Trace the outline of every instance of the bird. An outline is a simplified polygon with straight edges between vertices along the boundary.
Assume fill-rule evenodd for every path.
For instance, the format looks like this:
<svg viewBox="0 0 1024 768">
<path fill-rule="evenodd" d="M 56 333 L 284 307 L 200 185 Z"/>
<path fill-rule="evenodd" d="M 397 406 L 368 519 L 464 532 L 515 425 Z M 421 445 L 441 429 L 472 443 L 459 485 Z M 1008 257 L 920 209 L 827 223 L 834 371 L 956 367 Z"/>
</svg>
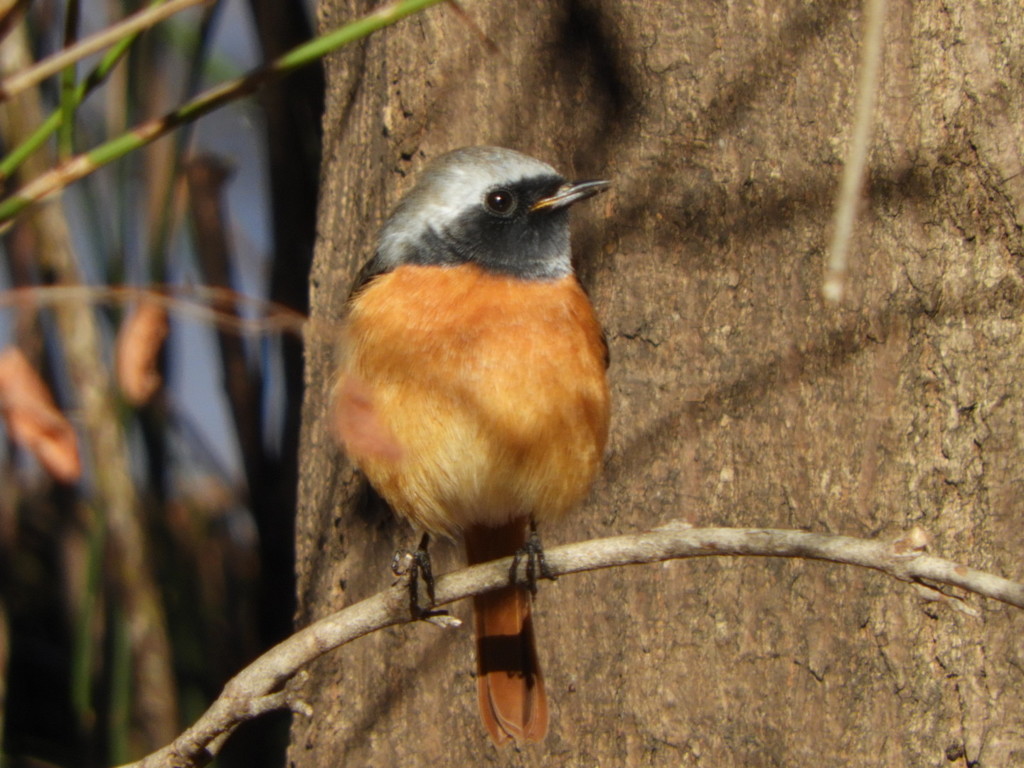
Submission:
<svg viewBox="0 0 1024 768">
<path fill-rule="evenodd" d="M 334 394 L 336 431 L 349 458 L 395 512 L 429 535 L 464 539 L 469 565 L 521 553 L 535 524 L 556 521 L 581 504 L 602 464 L 609 428 L 608 346 L 594 309 L 572 266 L 568 212 L 571 206 L 609 188 L 608 180 L 570 182 L 547 163 L 510 149 L 476 145 L 448 152 L 429 163 L 384 223 L 373 255 L 358 275 L 344 313 Z M 513 584 L 474 598 L 478 701 L 483 724 L 495 745 L 543 741 L 548 729 L 548 703 L 536 648 L 529 591 Z"/>
</svg>

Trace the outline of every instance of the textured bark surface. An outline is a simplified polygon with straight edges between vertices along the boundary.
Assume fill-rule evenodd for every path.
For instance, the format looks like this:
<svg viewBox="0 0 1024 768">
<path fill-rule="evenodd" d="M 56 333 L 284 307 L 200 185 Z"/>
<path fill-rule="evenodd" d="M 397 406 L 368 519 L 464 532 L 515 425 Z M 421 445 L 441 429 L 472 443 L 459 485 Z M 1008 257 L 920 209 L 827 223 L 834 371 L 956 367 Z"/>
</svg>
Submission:
<svg viewBox="0 0 1024 768">
<path fill-rule="evenodd" d="M 374 232 L 426 159 L 465 144 L 496 143 L 538 155 L 573 177 L 612 177 L 615 190 L 575 212 L 574 241 L 580 271 L 609 334 L 614 413 L 607 463 L 585 509 L 544 536 L 548 544 L 642 529 L 679 517 L 698 525 L 766 525 L 874 537 L 921 525 L 934 535 L 933 552 L 1020 579 L 1024 544 L 1022 323 L 1024 235 L 1024 20 L 1018 0 L 980 4 L 895 0 L 889 7 L 870 177 L 855 239 L 848 296 L 838 309 L 819 299 L 829 224 L 850 125 L 861 27 L 859 3 L 731 3 L 578 0 L 552 3 L 467 3 L 466 10 L 496 46 L 493 52 L 446 7 L 435 8 L 328 62 L 323 187 L 312 299 L 317 331 L 309 347 L 298 530 L 300 624 L 390 584 L 389 557 L 413 535 L 366 498 L 329 436 L 326 419 L 332 351 L 329 337 L 355 270 L 370 254 Z M 289 759 L 294 766 L 384 765 L 747 766 L 1006 766 L 1023 764 L 1024 615 L 1000 604 L 968 599 L 981 615 L 975 619 L 872 572 L 796 561 L 724 559 L 598 572 L 542 585 L 534 616 L 552 709 L 551 733 L 541 746 L 497 752 L 477 720 L 471 633 L 419 625 L 384 631 L 329 655 L 314 670 L 304 692 L 316 715 L 295 721 Z M 324 1 L 321 23 L 331 28 L 363 8 L 360 3 Z M 462 562 L 455 546 L 434 547 L 441 571 Z"/>
</svg>

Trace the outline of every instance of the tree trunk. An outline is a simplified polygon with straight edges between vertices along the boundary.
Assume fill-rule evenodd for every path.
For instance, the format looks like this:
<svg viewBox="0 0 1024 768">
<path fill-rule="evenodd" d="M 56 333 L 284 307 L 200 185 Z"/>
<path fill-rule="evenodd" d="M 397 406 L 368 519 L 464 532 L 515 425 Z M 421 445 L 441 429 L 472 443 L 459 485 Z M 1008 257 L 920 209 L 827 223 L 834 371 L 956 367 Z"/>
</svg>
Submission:
<svg viewBox="0 0 1024 768">
<path fill-rule="evenodd" d="M 548 546 L 686 519 L 696 525 L 770 526 L 890 538 L 917 524 L 933 535 L 932 552 L 1018 579 L 1024 546 L 1022 321 L 1024 234 L 1024 20 L 1018 0 L 988 3 L 892 2 L 888 8 L 874 138 L 845 299 L 836 307 L 820 298 L 825 253 L 853 112 L 862 27 L 861 4 L 840 1 L 755 3 L 565 0 L 551 3 L 466 3 L 488 42 L 446 5 L 410 19 L 327 63 L 324 174 L 313 285 L 314 339 L 309 346 L 297 544 L 300 625 L 389 585 L 389 557 L 413 535 L 366 494 L 330 437 L 327 420 L 335 328 L 355 269 L 371 254 L 375 230 L 427 160 L 458 146 L 487 143 L 516 148 L 550 162 L 570 178 L 612 178 L 614 190 L 574 212 L 574 252 L 610 342 L 614 417 L 605 467 L 584 509 L 542 534 Z M 551 729 L 545 743 L 518 751 L 491 747 L 477 716 L 471 632 L 416 624 L 383 631 L 323 658 L 304 688 L 315 715 L 293 725 L 290 765 L 781 766 L 1006 766 L 1024 763 L 1022 615 L 1001 604 L 968 598 L 976 617 L 873 572 L 803 561 L 731 558 L 596 572 L 541 584 L 534 621 L 551 704 Z M 331 28 L 368 8 L 362 1 L 324 0 L 321 24 Z M 461 565 L 460 549 L 445 543 L 433 548 L 441 572 Z"/>
</svg>

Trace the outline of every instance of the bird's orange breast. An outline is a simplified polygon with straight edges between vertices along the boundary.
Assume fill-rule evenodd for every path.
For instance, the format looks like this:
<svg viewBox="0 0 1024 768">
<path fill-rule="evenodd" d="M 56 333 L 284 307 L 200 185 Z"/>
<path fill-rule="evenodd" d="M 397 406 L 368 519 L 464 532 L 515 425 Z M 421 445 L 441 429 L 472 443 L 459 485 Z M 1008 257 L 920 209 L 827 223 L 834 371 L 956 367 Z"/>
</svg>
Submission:
<svg viewBox="0 0 1024 768">
<path fill-rule="evenodd" d="M 345 440 L 349 454 L 394 509 L 428 531 L 450 535 L 470 525 L 496 526 L 527 514 L 541 520 L 559 516 L 581 500 L 600 465 L 608 431 L 609 405 L 602 334 L 587 297 L 573 276 L 553 281 L 528 281 L 487 273 L 473 266 L 435 267 L 405 265 L 374 279 L 351 302 L 343 339 L 339 391 L 358 392 L 359 403 L 383 437 L 381 441 Z"/>
</svg>

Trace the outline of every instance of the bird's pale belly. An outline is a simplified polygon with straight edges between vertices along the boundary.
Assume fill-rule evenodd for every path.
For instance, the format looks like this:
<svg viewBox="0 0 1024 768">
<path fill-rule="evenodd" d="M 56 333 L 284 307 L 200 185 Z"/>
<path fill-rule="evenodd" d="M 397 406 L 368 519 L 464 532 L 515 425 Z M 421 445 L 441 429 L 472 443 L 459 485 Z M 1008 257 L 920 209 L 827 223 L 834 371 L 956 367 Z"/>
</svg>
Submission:
<svg viewBox="0 0 1024 768">
<path fill-rule="evenodd" d="M 525 515 L 544 520 L 559 516 L 581 500 L 598 470 L 607 437 L 609 406 L 601 332 L 586 297 L 572 276 L 554 281 L 528 281 L 487 273 L 469 265 L 453 267 L 402 266 L 373 280 L 354 299 L 347 319 L 340 388 L 353 381 L 366 396 L 368 408 L 397 451 L 377 451 L 346 442 L 351 457 L 394 509 L 429 532 L 451 535 L 470 525 L 496 526 Z"/>
</svg>

